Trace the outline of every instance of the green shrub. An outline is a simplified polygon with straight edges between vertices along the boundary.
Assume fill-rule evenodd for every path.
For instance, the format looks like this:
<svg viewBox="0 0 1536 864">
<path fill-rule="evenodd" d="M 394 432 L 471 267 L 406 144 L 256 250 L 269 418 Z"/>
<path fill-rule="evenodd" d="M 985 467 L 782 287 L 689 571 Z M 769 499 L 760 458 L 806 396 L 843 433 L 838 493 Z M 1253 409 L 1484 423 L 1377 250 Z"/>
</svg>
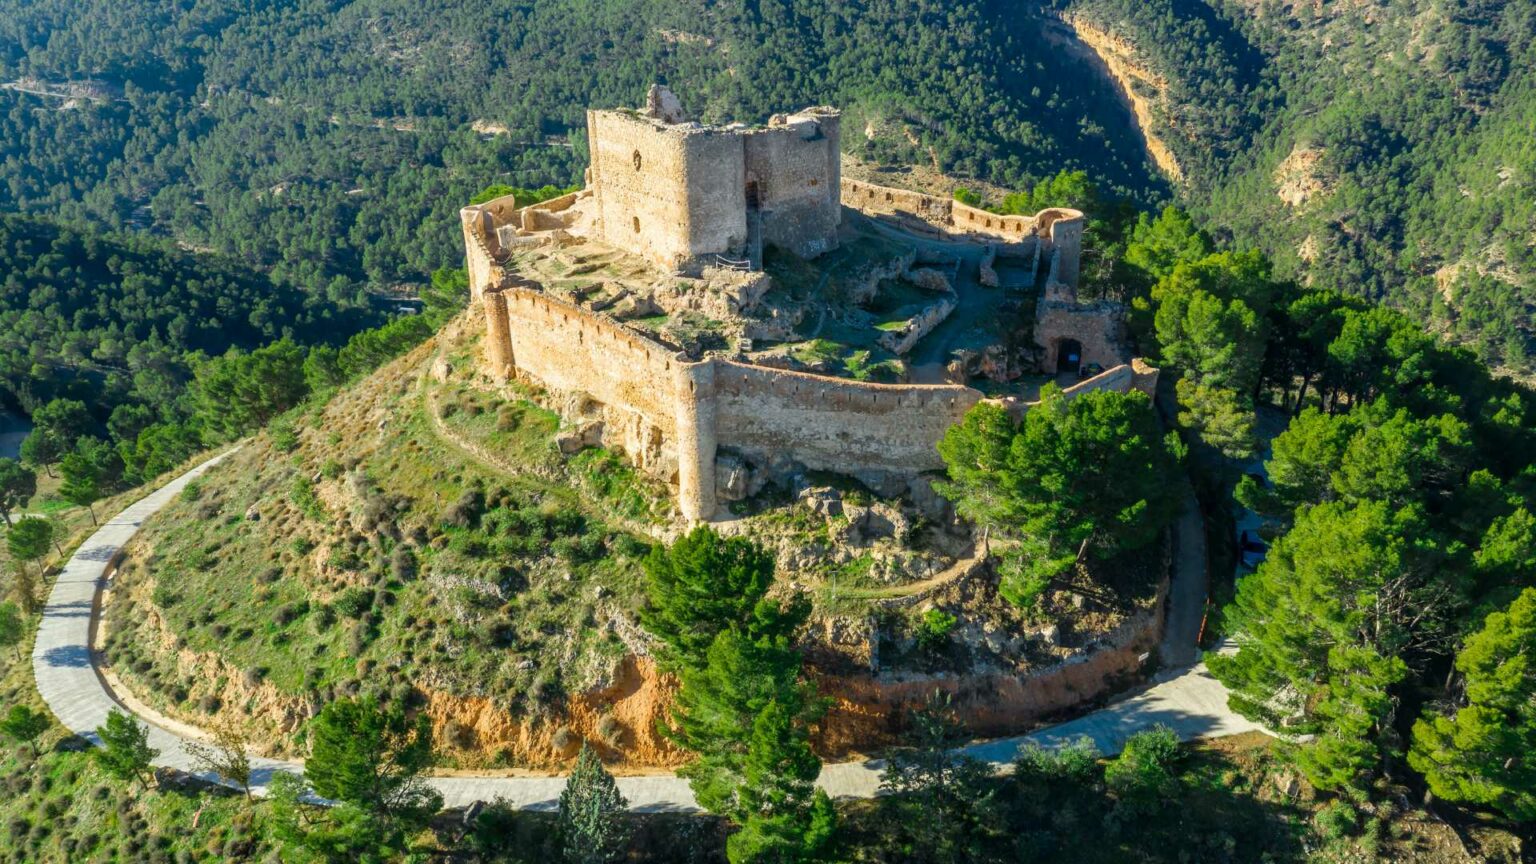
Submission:
<svg viewBox="0 0 1536 864">
<path fill-rule="evenodd" d="M 1106 785 L 1126 810 L 1136 813 L 1151 813 L 1176 792 L 1176 782 L 1170 767 L 1178 757 L 1180 745 L 1177 736 L 1169 727 L 1160 724 L 1134 735 L 1128 740 L 1122 753 L 1108 764 L 1105 770 Z"/>
<path fill-rule="evenodd" d="M 180 598 L 178 594 L 173 590 L 166 580 L 158 581 L 151 597 L 153 604 L 161 609 L 168 609 L 176 604 Z"/>
<path fill-rule="evenodd" d="M 313 483 L 308 477 L 296 476 L 290 490 L 290 501 L 303 513 L 310 518 L 319 521 L 324 520 L 326 515 L 324 508 L 317 495 Z"/>
<path fill-rule="evenodd" d="M 409 582 L 414 580 L 418 574 L 418 563 L 415 554 L 409 549 L 404 546 L 397 546 L 391 555 L 390 566 L 391 575 L 401 582 Z"/>
<path fill-rule="evenodd" d="M 290 453 L 297 449 L 300 442 L 296 431 L 291 420 L 283 419 L 273 422 L 268 428 L 274 449 L 281 453 Z"/>
<path fill-rule="evenodd" d="M 925 611 L 915 624 L 915 635 L 918 647 L 922 650 L 931 652 L 941 650 L 947 646 L 952 632 L 958 623 L 958 617 L 939 609 L 935 608 Z"/>
<path fill-rule="evenodd" d="M 1354 835 L 1359 826 L 1358 815 L 1350 803 L 1343 800 L 1336 800 L 1320 809 L 1314 816 L 1314 823 L 1319 835 L 1330 841 L 1338 841 Z"/>
<path fill-rule="evenodd" d="M 373 593 L 361 587 L 351 587 L 338 596 L 333 604 L 337 612 L 346 618 L 355 620 L 361 617 L 372 608 L 373 600 Z"/>
</svg>

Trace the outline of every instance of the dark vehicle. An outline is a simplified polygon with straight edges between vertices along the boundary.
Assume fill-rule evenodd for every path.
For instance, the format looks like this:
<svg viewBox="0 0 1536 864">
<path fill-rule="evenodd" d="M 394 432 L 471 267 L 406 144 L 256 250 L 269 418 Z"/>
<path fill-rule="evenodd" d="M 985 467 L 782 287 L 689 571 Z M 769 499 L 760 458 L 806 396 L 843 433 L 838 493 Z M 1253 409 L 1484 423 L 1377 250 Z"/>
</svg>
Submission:
<svg viewBox="0 0 1536 864">
<path fill-rule="evenodd" d="M 1265 558 L 1269 547 L 1262 539 L 1247 530 L 1243 530 L 1238 539 L 1238 547 L 1241 566 L 1254 570 Z"/>
</svg>

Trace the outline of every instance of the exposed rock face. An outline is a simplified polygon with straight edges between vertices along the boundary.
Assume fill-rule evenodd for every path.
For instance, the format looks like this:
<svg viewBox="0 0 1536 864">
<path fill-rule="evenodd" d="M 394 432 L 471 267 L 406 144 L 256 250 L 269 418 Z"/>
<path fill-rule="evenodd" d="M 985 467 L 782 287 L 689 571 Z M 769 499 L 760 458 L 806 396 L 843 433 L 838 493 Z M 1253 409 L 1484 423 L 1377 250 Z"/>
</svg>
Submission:
<svg viewBox="0 0 1536 864">
<path fill-rule="evenodd" d="M 582 420 L 572 426 L 562 430 L 556 436 L 556 444 L 563 454 L 570 455 L 588 447 L 596 447 L 602 445 L 604 424 L 601 420 Z"/>
<path fill-rule="evenodd" d="M 716 494 L 718 499 L 724 501 L 738 501 L 749 497 L 760 491 L 763 484 L 761 479 L 748 463 L 736 454 L 726 452 L 717 454 L 716 461 Z"/>
<path fill-rule="evenodd" d="M 1162 598 L 1156 604 L 1136 614 L 1090 646 L 1051 666 L 1021 674 L 1000 672 L 959 677 L 947 674 L 922 675 L 884 673 L 873 675 L 817 675 L 820 692 L 832 695 L 833 703 L 820 728 L 815 743 L 823 757 L 834 758 L 884 744 L 897 744 L 908 734 L 912 711 L 937 689 L 953 695 L 957 719 L 970 735 L 983 736 L 1013 734 L 1055 713 L 1125 686 L 1143 674 L 1146 655 L 1162 638 Z M 981 644 L 1007 648 L 1002 643 L 1014 637 L 999 629 L 983 629 L 970 637 Z M 856 638 L 857 630 L 846 625 L 840 633 L 846 639 Z"/>
<path fill-rule="evenodd" d="M 1298 145 L 1276 168 L 1273 174 L 1277 196 L 1290 208 L 1301 207 L 1314 197 L 1327 193 L 1328 189 L 1320 166 L 1323 158 L 1323 151 Z"/>
<path fill-rule="evenodd" d="M 949 293 L 953 289 L 949 279 L 943 272 L 933 268 L 922 267 L 912 269 L 905 274 L 904 278 L 921 288 L 939 293 Z"/>
</svg>

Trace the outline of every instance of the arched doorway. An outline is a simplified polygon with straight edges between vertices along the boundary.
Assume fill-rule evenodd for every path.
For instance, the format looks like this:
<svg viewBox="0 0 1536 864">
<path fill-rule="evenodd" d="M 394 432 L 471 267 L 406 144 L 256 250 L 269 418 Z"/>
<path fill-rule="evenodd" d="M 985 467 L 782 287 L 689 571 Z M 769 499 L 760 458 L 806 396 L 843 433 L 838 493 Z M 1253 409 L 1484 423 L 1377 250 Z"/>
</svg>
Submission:
<svg viewBox="0 0 1536 864">
<path fill-rule="evenodd" d="M 1066 373 L 1079 374 L 1082 367 L 1082 345 L 1078 340 L 1065 338 L 1058 341 L 1056 356 L 1056 374 Z"/>
</svg>

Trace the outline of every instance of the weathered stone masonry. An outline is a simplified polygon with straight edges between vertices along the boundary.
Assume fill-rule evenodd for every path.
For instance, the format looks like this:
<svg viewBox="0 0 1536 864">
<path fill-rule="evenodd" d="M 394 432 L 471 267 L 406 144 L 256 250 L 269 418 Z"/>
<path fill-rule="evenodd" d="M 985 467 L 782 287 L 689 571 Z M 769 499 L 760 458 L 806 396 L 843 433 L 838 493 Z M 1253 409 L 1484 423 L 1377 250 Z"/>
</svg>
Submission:
<svg viewBox="0 0 1536 864">
<path fill-rule="evenodd" d="M 690 521 L 711 519 L 716 512 L 715 461 L 723 446 L 764 465 L 786 461 L 810 468 L 871 477 L 907 478 L 942 466 L 934 444 L 983 394 L 960 385 L 881 385 L 767 368 L 718 358 L 692 361 L 607 317 L 551 297 L 519 278 L 506 274 L 480 292 L 487 320 L 486 360 L 489 373 L 501 380 L 521 378 L 549 390 L 567 422 L 599 422 L 602 444 L 624 451 L 637 466 L 675 485 L 679 511 Z"/>
<path fill-rule="evenodd" d="M 724 447 L 762 465 L 788 463 L 872 479 L 909 479 L 943 465 L 934 445 L 984 395 L 974 388 L 958 385 L 875 384 L 757 366 L 720 358 L 692 361 L 606 316 L 555 298 L 490 262 L 494 283 L 478 288 L 487 318 L 486 362 L 488 371 L 499 380 L 524 379 L 548 390 L 568 423 L 594 423 L 602 445 L 623 451 L 640 468 L 673 484 L 680 513 L 690 521 L 710 520 L 717 512 L 715 461 Z M 1119 366 L 1067 390 L 1069 395 L 1101 389 L 1151 389 L 1157 372 L 1139 363 Z M 1009 406 L 1019 417 L 1029 405 L 1013 401 Z"/>
<path fill-rule="evenodd" d="M 834 246 L 843 203 L 933 233 L 995 241 L 997 254 L 1048 262 L 1048 295 L 1067 309 L 1074 297 L 1084 215 L 1075 210 L 1048 210 L 1034 216 L 999 216 L 942 198 L 841 180 L 836 111 L 818 108 L 775 119 L 766 128 L 707 127 L 685 122 L 672 94 L 653 88 L 648 112 L 588 112 L 594 159 L 586 190 L 519 210 L 510 196 L 461 210 L 472 296 L 486 314 L 485 369 L 495 380 L 523 379 L 542 388 L 580 444 L 598 444 L 622 451 L 641 469 L 672 484 L 680 513 L 689 521 L 710 520 L 718 510 L 717 459 L 745 460 L 771 474 L 804 468 L 848 474 L 888 489 L 943 466 L 935 444 L 984 394 L 966 385 L 877 384 L 764 367 L 717 356 L 696 361 L 603 313 L 561 300 L 504 267 L 512 246 L 557 242 L 568 231 L 584 231 L 667 269 L 685 268 L 717 255 L 758 253 L 764 241 L 808 257 Z M 1082 340 L 1102 352 L 1107 371 L 1067 389 L 1068 396 L 1100 389 L 1153 391 L 1157 371 L 1121 355 L 1108 330 L 1103 341 Z M 1109 310 L 1078 308 L 1070 327 L 1106 327 Z M 1030 406 L 1016 399 L 1003 401 L 1017 418 Z M 1047 325 L 1036 332 L 1049 339 L 1054 331 Z"/>
<path fill-rule="evenodd" d="M 587 120 L 591 157 L 587 186 L 596 196 L 597 235 L 612 246 L 643 257 L 666 270 L 688 270 L 714 263 L 717 257 L 759 262 L 763 244 L 776 245 L 807 259 L 835 247 L 842 210 L 837 196 L 840 186 L 839 113 L 832 108 L 808 108 L 791 115 L 777 115 L 764 127 L 706 125 L 684 119 L 674 97 L 663 88 L 652 88 L 649 111 L 589 111 Z"/>
</svg>

